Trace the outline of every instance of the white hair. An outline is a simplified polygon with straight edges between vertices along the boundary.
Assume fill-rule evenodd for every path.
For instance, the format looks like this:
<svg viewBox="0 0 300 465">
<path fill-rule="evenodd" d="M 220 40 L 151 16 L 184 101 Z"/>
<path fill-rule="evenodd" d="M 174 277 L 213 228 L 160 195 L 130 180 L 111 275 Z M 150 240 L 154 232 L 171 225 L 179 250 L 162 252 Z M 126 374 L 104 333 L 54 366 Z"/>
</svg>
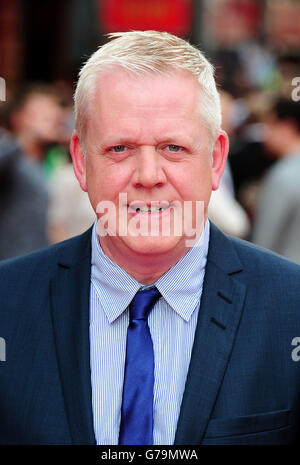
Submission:
<svg viewBox="0 0 300 465">
<path fill-rule="evenodd" d="M 97 49 L 86 62 L 79 73 L 79 77 L 74 97 L 76 130 L 83 148 L 85 144 L 85 136 L 90 102 L 95 93 L 96 82 L 100 72 L 104 71 L 113 66 L 117 66 L 137 75 L 148 73 L 168 74 L 175 69 L 181 69 L 189 71 L 196 77 L 201 89 L 200 108 L 200 114 L 204 124 L 208 130 L 213 144 L 221 127 L 221 111 L 220 98 L 215 83 L 213 66 L 198 49 L 183 39 L 165 32 L 151 31 L 131 31 L 122 33 L 112 33 L 107 36 L 112 40 Z"/>
</svg>

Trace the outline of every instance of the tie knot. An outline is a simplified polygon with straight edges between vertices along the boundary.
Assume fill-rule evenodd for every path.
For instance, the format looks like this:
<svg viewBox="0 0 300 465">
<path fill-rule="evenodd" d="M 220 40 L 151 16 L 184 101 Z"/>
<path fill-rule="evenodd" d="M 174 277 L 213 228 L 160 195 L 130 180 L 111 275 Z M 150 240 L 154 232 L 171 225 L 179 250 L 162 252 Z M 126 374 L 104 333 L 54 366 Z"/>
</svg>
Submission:
<svg viewBox="0 0 300 465">
<path fill-rule="evenodd" d="M 131 302 L 129 307 L 130 315 L 130 321 L 135 320 L 147 319 L 150 312 L 153 307 L 160 297 L 161 295 L 157 288 L 156 287 L 152 288 L 138 291 Z"/>
</svg>

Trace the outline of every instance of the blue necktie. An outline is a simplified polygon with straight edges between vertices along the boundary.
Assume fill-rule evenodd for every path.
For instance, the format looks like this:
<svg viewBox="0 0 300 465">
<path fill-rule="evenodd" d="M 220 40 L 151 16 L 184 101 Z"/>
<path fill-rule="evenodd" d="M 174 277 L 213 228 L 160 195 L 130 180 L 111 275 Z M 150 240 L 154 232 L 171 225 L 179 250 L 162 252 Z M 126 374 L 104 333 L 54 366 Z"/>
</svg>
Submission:
<svg viewBox="0 0 300 465">
<path fill-rule="evenodd" d="M 119 444 L 124 445 L 149 445 L 153 444 L 153 397 L 154 375 L 154 357 L 152 340 L 147 321 L 148 315 L 155 304 L 160 297 L 159 291 L 155 288 L 138 291 L 129 306 L 130 318 L 127 334 L 127 339 L 125 369 L 119 440 Z"/>
</svg>

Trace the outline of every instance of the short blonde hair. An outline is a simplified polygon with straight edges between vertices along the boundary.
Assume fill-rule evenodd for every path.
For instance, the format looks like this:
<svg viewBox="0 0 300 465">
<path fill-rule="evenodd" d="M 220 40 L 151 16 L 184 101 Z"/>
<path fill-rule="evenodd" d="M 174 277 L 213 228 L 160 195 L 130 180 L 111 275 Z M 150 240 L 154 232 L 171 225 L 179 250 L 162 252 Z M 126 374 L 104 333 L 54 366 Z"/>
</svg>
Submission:
<svg viewBox="0 0 300 465">
<path fill-rule="evenodd" d="M 213 66 L 198 49 L 183 39 L 165 32 L 151 31 L 131 31 L 122 33 L 112 33 L 107 36 L 113 40 L 98 48 L 85 63 L 79 73 L 79 77 L 74 97 L 76 130 L 83 148 L 85 144 L 85 136 L 90 102 L 95 92 L 96 81 L 100 73 L 113 66 L 118 66 L 137 75 L 148 73 L 158 73 L 165 74 L 170 72 L 174 69 L 181 69 L 189 71 L 196 77 L 201 89 L 200 113 L 203 121 L 209 131 L 212 142 L 214 142 L 221 127 L 221 113 L 220 98 L 215 83 Z"/>
</svg>

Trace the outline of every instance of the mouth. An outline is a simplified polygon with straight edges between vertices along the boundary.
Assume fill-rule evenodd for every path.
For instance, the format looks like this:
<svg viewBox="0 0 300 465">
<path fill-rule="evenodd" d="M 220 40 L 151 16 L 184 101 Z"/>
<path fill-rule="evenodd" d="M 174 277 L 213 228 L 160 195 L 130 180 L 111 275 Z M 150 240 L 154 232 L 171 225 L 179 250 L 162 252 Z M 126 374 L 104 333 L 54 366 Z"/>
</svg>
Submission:
<svg viewBox="0 0 300 465">
<path fill-rule="evenodd" d="M 172 207 L 172 204 L 166 201 L 159 202 L 155 201 L 151 202 L 131 202 L 128 206 L 128 212 L 135 214 L 148 214 L 148 215 L 156 213 L 162 213 L 168 210 Z"/>
</svg>

